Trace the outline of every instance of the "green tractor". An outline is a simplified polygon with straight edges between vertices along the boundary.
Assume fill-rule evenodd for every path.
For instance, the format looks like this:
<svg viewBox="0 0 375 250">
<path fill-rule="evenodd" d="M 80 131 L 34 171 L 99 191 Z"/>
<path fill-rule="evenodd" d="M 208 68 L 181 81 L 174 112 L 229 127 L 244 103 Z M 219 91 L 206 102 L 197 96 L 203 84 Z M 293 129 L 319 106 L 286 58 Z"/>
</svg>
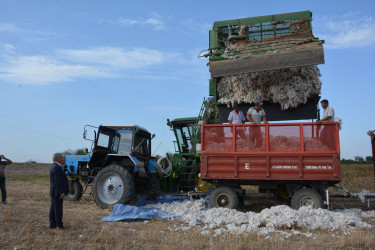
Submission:
<svg viewBox="0 0 375 250">
<path fill-rule="evenodd" d="M 204 100 L 199 113 L 198 117 L 179 118 L 172 120 L 167 119 L 167 124 L 173 132 L 175 136 L 174 147 L 175 152 L 172 156 L 167 154 L 167 157 L 159 159 L 158 164 L 162 168 L 166 178 L 162 178 L 160 181 L 160 187 L 163 192 L 168 193 L 185 193 L 192 192 L 197 193 L 206 192 L 211 185 L 203 181 L 199 178 L 200 168 L 200 125 L 207 123 L 215 123 L 214 116 L 214 112 L 209 112 L 215 110 L 208 107 L 211 103 L 211 99 L 207 100 Z"/>
</svg>

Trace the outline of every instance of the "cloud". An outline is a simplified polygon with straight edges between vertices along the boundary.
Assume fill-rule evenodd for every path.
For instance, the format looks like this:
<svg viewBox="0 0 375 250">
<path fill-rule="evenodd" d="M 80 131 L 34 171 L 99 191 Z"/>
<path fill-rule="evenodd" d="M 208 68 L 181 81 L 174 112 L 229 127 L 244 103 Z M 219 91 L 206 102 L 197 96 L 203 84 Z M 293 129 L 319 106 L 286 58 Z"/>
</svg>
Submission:
<svg viewBox="0 0 375 250">
<path fill-rule="evenodd" d="M 375 18 L 370 16 L 366 16 L 360 17 L 358 13 L 352 12 L 345 14 L 341 17 L 334 17 L 326 18 L 328 17 L 317 18 L 317 27 L 320 38 L 325 40 L 325 47 L 328 49 L 338 49 L 355 48 L 373 46 L 375 45 Z"/>
<path fill-rule="evenodd" d="M 9 44 L 0 44 L 0 52 L 6 55 L 0 56 L 0 80 L 23 84 L 49 84 L 53 83 L 71 81 L 82 78 L 90 79 L 101 78 L 115 78 L 124 77 L 154 79 L 169 79 L 175 77 L 153 69 L 152 66 L 178 61 L 179 54 L 144 48 L 135 48 L 130 50 L 126 50 L 116 47 L 100 47 L 83 50 L 73 50 L 69 49 L 63 50 L 59 50 L 53 55 L 48 56 L 36 55 L 26 56 L 22 55 L 18 55 L 14 47 Z"/>
<path fill-rule="evenodd" d="M 96 78 L 101 77 L 109 78 L 115 76 L 102 69 L 81 65 L 70 65 L 42 56 L 19 56 L 14 58 L 9 58 L 6 62 L 1 64 L 0 73 L 0 80 L 8 81 L 23 84 L 47 84 L 59 82 L 71 81 L 77 78 Z"/>
<path fill-rule="evenodd" d="M 19 32 L 19 30 L 15 25 L 7 23 L 0 23 L 0 32 Z"/>
<path fill-rule="evenodd" d="M 3 51 L 6 53 L 13 53 L 11 52 L 15 51 L 16 48 L 11 44 L 5 43 L 0 42 L 0 52 Z"/>
<path fill-rule="evenodd" d="M 115 68 L 127 68 L 129 69 L 144 68 L 148 66 L 153 65 L 161 64 L 174 58 L 179 56 L 176 53 L 164 52 L 157 50 L 150 49 L 144 48 L 136 48 L 129 50 L 124 50 L 123 48 L 113 47 L 99 47 L 83 50 L 60 50 L 59 55 L 64 58 L 73 61 L 82 63 L 104 65 L 109 66 Z"/>
<path fill-rule="evenodd" d="M 13 34 L 25 40 L 32 40 L 39 41 L 48 39 L 52 38 L 56 38 L 63 37 L 63 35 L 52 32 L 48 32 L 37 30 L 32 30 L 21 28 L 13 24 L 7 23 L 0 23 L 0 33 L 8 33 Z"/>
<path fill-rule="evenodd" d="M 153 14 L 152 17 L 151 17 L 147 19 L 137 19 L 123 18 L 119 18 L 113 23 L 117 23 L 121 25 L 127 26 L 140 25 L 140 26 L 149 25 L 153 26 L 154 30 L 167 30 L 167 28 L 161 16 L 157 15 L 158 14 Z"/>
</svg>

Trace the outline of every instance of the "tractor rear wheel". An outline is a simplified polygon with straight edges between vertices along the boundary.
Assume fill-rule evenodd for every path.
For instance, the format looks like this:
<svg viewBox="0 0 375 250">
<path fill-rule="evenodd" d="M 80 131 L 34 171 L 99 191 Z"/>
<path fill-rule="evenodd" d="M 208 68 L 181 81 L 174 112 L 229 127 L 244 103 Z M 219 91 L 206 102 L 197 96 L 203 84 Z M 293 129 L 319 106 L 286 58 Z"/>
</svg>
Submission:
<svg viewBox="0 0 375 250">
<path fill-rule="evenodd" d="M 83 188 L 81 184 L 78 180 L 75 180 L 69 179 L 69 193 L 64 198 L 65 200 L 74 201 L 78 201 L 81 199 L 83 192 Z"/>
<path fill-rule="evenodd" d="M 117 165 L 113 164 L 108 166 L 101 170 L 95 178 L 93 186 L 93 194 L 95 201 L 98 206 L 102 208 L 106 208 L 112 204 L 129 204 L 133 198 L 135 194 L 135 190 L 133 177 L 129 171 L 124 167 Z"/>
<path fill-rule="evenodd" d="M 324 207 L 324 202 L 322 197 L 319 193 L 312 189 L 308 188 L 303 188 L 294 193 L 291 200 L 291 207 L 294 209 L 298 209 L 301 207 L 306 206 L 310 206 L 315 209 Z"/>
<path fill-rule="evenodd" d="M 237 193 L 231 188 L 227 187 L 218 187 L 213 190 L 210 194 L 210 198 L 209 203 L 210 203 L 210 207 L 216 208 L 221 207 L 233 209 L 237 209 L 239 201 L 239 197 Z"/>
</svg>

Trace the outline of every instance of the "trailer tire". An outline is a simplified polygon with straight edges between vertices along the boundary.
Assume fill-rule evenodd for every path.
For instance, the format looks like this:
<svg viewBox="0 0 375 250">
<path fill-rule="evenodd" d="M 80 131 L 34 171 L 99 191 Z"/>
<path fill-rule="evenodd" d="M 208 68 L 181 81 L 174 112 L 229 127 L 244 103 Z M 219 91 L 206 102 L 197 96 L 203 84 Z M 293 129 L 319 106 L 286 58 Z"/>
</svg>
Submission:
<svg viewBox="0 0 375 250">
<path fill-rule="evenodd" d="M 225 187 L 218 187 L 213 190 L 210 194 L 210 198 L 209 203 L 210 203 L 210 207 L 215 208 L 222 207 L 226 208 L 235 209 L 238 207 L 239 199 L 239 197 L 237 193 L 231 188 Z"/>
<path fill-rule="evenodd" d="M 99 172 L 95 178 L 93 186 L 93 194 L 96 204 L 100 207 L 104 209 L 113 204 L 129 204 L 135 195 L 135 187 L 133 177 L 132 175 L 125 167 L 114 164 L 106 167 Z"/>
<path fill-rule="evenodd" d="M 83 192 L 83 188 L 81 184 L 78 180 L 75 180 L 69 179 L 69 193 L 65 196 L 64 197 L 65 200 L 72 201 L 78 201 L 81 199 Z"/>
<path fill-rule="evenodd" d="M 291 207 L 294 209 L 298 210 L 300 207 L 305 206 L 310 206 L 314 208 L 315 209 L 324 207 L 324 204 L 322 196 L 319 193 L 312 189 L 307 188 L 303 188 L 294 193 L 291 200 Z"/>
</svg>

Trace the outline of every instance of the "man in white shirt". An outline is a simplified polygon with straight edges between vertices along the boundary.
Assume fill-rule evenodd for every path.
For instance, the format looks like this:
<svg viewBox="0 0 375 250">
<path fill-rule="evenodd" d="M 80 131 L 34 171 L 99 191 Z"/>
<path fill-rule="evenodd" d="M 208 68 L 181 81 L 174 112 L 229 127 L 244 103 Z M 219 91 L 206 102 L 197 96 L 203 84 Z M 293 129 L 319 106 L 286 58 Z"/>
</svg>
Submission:
<svg viewBox="0 0 375 250">
<path fill-rule="evenodd" d="M 229 124 L 244 124 L 246 119 L 242 111 L 240 110 L 239 109 L 238 103 L 234 103 L 233 106 L 233 111 L 231 111 L 228 118 Z"/>
<path fill-rule="evenodd" d="M 335 149 L 334 134 L 334 128 L 332 125 L 328 125 L 324 126 L 323 124 L 323 127 L 320 132 L 320 141 L 330 149 L 333 150 Z M 325 122 L 334 122 L 335 114 L 335 112 L 333 108 L 329 106 L 329 101 L 325 99 L 320 102 L 323 109 L 323 117 L 322 119 L 317 121 L 318 124 L 321 124 Z"/>
<path fill-rule="evenodd" d="M 233 111 L 230 112 L 228 119 L 229 124 L 244 124 L 246 119 L 242 111 L 240 110 L 239 109 L 238 103 L 235 102 L 233 105 Z M 243 127 L 239 127 L 237 128 L 236 129 L 236 134 L 241 138 L 246 138 L 246 136 L 244 132 L 244 128 Z"/>
<path fill-rule="evenodd" d="M 263 121 L 264 124 L 267 124 L 266 115 L 265 111 L 262 107 L 263 103 L 261 101 L 257 101 L 254 103 L 254 107 L 251 107 L 248 111 L 246 116 L 248 121 L 253 125 L 257 125 L 257 123 L 261 123 Z M 262 135 L 260 126 L 254 126 L 250 128 L 250 141 L 255 144 L 255 148 L 260 148 L 262 145 Z"/>
<path fill-rule="evenodd" d="M 323 119 L 317 121 L 317 123 L 326 122 L 334 122 L 335 114 L 335 112 L 333 108 L 329 106 L 329 104 L 328 100 L 325 99 L 320 102 L 323 109 Z"/>
</svg>

